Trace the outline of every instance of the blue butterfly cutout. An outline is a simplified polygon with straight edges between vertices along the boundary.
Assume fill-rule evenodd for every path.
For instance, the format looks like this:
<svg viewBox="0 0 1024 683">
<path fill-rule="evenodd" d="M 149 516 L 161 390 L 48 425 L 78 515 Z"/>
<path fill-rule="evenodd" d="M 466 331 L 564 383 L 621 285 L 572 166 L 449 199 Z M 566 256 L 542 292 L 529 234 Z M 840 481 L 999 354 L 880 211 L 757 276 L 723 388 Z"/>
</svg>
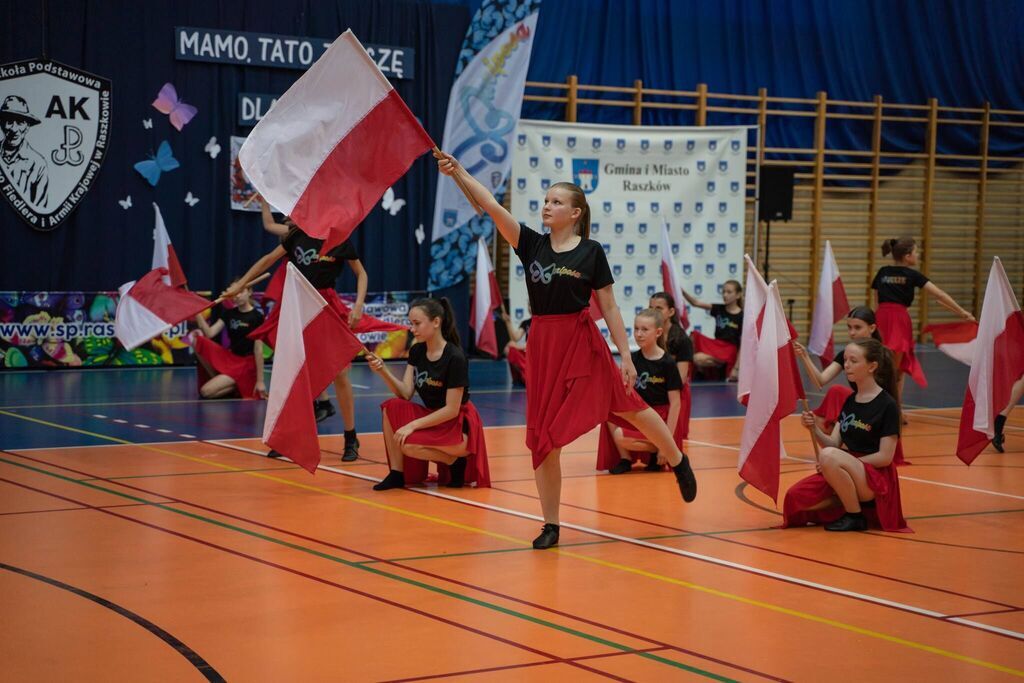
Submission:
<svg viewBox="0 0 1024 683">
<path fill-rule="evenodd" d="M 135 170 L 147 180 L 151 186 L 156 186 L 163 171 L 170 171 L 179 168 L 180 164 L 174 157 L 170 146 L 167 141 L 163 141 L 159 147 L 156 156 L 144 161 L 139 162 L 134 165 Z"/>
</svg>

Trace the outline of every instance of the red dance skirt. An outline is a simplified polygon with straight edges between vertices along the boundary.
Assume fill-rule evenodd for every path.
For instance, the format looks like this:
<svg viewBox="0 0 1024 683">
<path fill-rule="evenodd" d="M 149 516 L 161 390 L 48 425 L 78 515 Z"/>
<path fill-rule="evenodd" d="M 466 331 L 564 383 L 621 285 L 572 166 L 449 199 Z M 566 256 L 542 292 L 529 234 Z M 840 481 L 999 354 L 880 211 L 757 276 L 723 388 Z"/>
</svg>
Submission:
<svg viewBox="0 0 1024 683">
<path fill-rule="evenodd" d="M 250 339 L 262 341 L 274 348 L 280 312 L 280 300 L 270 298 L 271 293 L 278 297 L 280 296 L 280 286 L 274 284 L 278 274 L 274 274 L 263 300 L 274 300 L 277 304 L 270 311 L 263 323 L 247 335 Z M 386 322 L 371 316 L 363 315 L 356 326 L 352 331 L 357 334 L 371 332 L 385 332 L 407 330 L 408 328 L 401 325 Z M 329 306 L 335 310 L 341 317 L 343 321 L 347 321 L 351 310 L 342 302 L 336 291 L 332 288 L 325 288 L 318 291 L 324 298 Z M 275 287 L 278 291 L 272 292 L 270 287 Z M 281 272 L 284 268 L 279 268 L 277 272 Z"/>
<path fill-rule="evenodd" d="M 526 350 L 515 347 L 509 347 L 506 354 L 512 379 L 514 384 L 522 385 L 526 385 L 527 361 Z"/>
<path fill-rule="evenodd" d="M 490 486 L 488 459 L 482 421 L 472 401 L 462 405 L 458 416 L 438 425 L 414 431 L 405 443 L 427 446 L 450 446 L 460 444 L 466 435 L 468 453 L 464 480 L 466 484 L 475 483 L 478 488 Z M 421 404 L 398 398 L 392 398 L 381 404 L 381 408 L 395 431 L 409 423 L 433 412 Z M 406 485 L 418 485 L 425 481 L 428 474 L 429 462 L 405 456 L 403 460 Z M 451 479 L 449 466 L 442 463 L 436 463 L 438 470 L 438 484 L 447 484 Z"/>
<path fill-rule="evenodd" d="M 783 521 L 782 528 L 801 527 L 809 523 L 824 524 L 837 520 L 845 513 L 842 505 L 813 511 L 807 509 L 835 495 L 834 491 L 822 475 L 817 473 L 801 480 L 792 486 L 786 493 L 783 506 Z M 912 532 L 903 516 L 898 478 L 896 467 L 892 465 L 879 468 L 863 463 L 868 484 L 875 494 L 874 505 L 861 506 L 870 525 L 891 532 Z"/>
<path fill-rule="evenodd" d="M 214 369 L 219 374 L 227 375 L 233 379 L 242 398 L 247 399 L 256 399 L 261 398 L 255 393 L 256 375 L 256 367 L 254 355 L 240 356 L 233 354 L 230 350 L 219 345 L 204 336 L 198 336 L 194 338 L 193 347 L 194 352 Z M 201 387 L 212 378 L 207 372 L 203 364 L 197 362 L 196 368 L 197 372 L 198 386 Z"/>
<path fill-rule="evenodd" d="M 530 360 L 527 366 L 527 430 L 526 445 L 531 450 L 534 469 L 541 465 L 551 450 L 565 446 L 609 419 L 612 414 L 643 410 L 647 404 L 633 391 L 628 392 L 622 382 L 620 370 L 587 308 L 578 313 L 534 316 L 529 344 Z"/>
<path fill-rule="evenodd" d="M 691 335 L 694 353 L 704 353 L 714 358 L 725 365 L 725 373 L 727 377 L 731 374 L 738 360 L 738 346 L 728 342 L 708 337 L 695 330 Z"/>
<path fill-rule="evenodd" d="M 822 402 L 812 413 L 822 418 L 826 421 L 824 431 L 829 434 L 838 420 L 843 406 L 848 397 L 855 392 L 847 385 L 831 385 L 828 390 Z M 898 440 L 892 464 L 896 466 L 910 465 L 911 463 L 905 459 L 902 446 L 902 440 Z"/>
<path fill-rule="evenodd" d="M 887 302 L 879 304 L 876 314 L 877 326 L 886 347 L 890 349 L 894 354 L 902 354 L 899 370 L 908 375 L 922 388 L 927 387 L 927 380 L 920 364 L 916 358 L 914 351 L 915 347 L 912 322 L 907 308 L 897 303 Z"/>
<path fill-rule="evenodd" d="M 620 456 L 609 428 L 607 424 L 602 426 L 599 440 L 596 470 L 609 470 L 619 462 Z M 673 439 L 681 450 L 688 431 L 690 406 L 689 395 L 689 384 L 684 389 L 683 393 L 685 397 L 681 402 L 679 417 L 673 431 Z M 624 435 L 629 438 L 648 440 L 646 436 L 629 423 L 622 419 L 614 416 L 608 421 L 622 428 Z M 669 404 L 651 406 L 667 424 L 670 407 Z M 645 461 L 651 453 L 629 451 L 628 456 L 632 462 Z"/>
</svg>

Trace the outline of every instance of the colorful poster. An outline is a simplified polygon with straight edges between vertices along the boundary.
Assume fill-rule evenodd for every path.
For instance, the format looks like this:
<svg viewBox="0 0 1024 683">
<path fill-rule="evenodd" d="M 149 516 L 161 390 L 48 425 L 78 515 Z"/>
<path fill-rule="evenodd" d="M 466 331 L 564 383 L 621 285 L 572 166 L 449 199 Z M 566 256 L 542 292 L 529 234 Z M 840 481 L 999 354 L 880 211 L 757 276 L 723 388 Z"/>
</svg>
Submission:
<svg viewBox="0 0 1024 683">
<path fill-rule="evenodd" d="M 245 205 L 248 200 L 256 191 L 246 178 L 238 158 L 238 153 L 246 138 L 238 136 L 230 136 L 230 176 L 229 180 L 230 196 L 230 202 L 232 210 L 259 212 L 261 208 L 259 203 L 255 201 Z"/>
</svg>

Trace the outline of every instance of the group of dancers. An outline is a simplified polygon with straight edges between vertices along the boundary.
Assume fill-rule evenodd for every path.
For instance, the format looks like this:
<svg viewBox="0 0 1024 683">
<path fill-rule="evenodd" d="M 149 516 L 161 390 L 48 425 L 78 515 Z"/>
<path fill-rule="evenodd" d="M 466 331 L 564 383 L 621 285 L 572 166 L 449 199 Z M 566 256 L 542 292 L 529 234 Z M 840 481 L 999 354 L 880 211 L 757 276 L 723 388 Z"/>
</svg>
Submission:
<svg viewBox="0 0 1024 683">
<path fill-rule="evenodd" d="M 631 352 L 622 316 L 615 300 L 611 270 L 601 245 L 590 238 L 590 210 L 583 190 L 569 182 L 554 183 L 547 191 L 541 212 L 546 234 L 519 222 L 449 154 L 434 151 L 440 173 L 453 177 L 492 220 L 524 266 L 531 317 L 517 329 L 502 308 L 510 340 L 506 350 L 514 381 L 527 386 L 526 444 L 531 456 L 544 524 L 532 547 L 549 549 L 560 540 L 561 448 L 600 425 L 597 468 L 624 475 L 639 461 L 646 471 L 671 470 L 683 501 L 694 501 L 698 483 L 683 446 L 689 431 L 692 377 L 696 374 L 736 379 L 743 320 L 742 286 L 734 280 L 722 286 L 723 302 L 709 305 L 685 291 L 655 293 L 633 323 L 636 351 Z M 470 399 L 469 363 L 461 346 L 451 306 L 446 299 L 424 298 L 410 304 L 408 328 L 363 315 L 368 277 L 349 241 L 322 255 L 321 244 L 288 219 L 277 223 L 261 198 L 264 228 L 281 239 L 280 245 L 256 262 L 223 293 L 230 302 L 212 324 L 201 317 L 195 347 L 204 399 L 237 393 L 246 398 L 266 397 L 262 368 L 264 345 L 274 345 L 279 311 L 276 305 L 265 319 L 253 305 L 249 283 L 283 257 L 291 261 L 356 332 L 407 328 L 415 339 L 403 373 L 397 377 L 382 359 L 367 353 L 368 364 L 395 396 L 380 405 L 389 472 L 373 489 L 383 491 L 425 481 L 429 461 L 437 463 L 440 486 L 490 485 L 483 421 Z M 832 385 L 818 409 L 802 414 L 802 421 L 822 447 L 813 474 L 790 487 L 784 502 L 784 527 L 820 523 L 829 531 L 863 531 L 870 522 L 888 531 L 908 530 L 901 508 L 896 467 L 904 462 L 899 441 L 902 425 L 901 394 L 905 374 L 924 387 L 927 381 L 915 355 L 909 308 L 918 288 L 931 294 L 945 307 L 970 321 L 974 317 L 917 270 L 917 245 L 908 237 L 883 243 L 883 254 L 894 259 L 874 278 L 878 309 L 860 305 L 848 313 L 849 344 L 820 370 L 802 346 L 794 344 L 812 382 L 820 389 L 843 372 L 849 385 Z M 344 462 L 359 458 L 352 390 L 347 368 L 337 375 L 335 386 L 345 428 Z M 715 317 L 714 337 L 684 333 L 676 305 L 676 294 Z M 341 302 L 333 285 L 347 262 L 357 278 L 357 298 L 351 311 Z M 617 364 L 590 313 L 592 297 L 597 302 L 620 358 Z M 1014 398 L 998 420 L 996 448 L 1002 451 L 1004 419 L 1024 392 L 1023 377 L 1014 387 Z M 263 298 L 280 304 L 284 269 L 278 269 Z M 325 393 L 314 402 L 318 422 L 335 412 Z M 223 330 L 228 334 L 228 349 L 210 342 Z"/>
</svg>

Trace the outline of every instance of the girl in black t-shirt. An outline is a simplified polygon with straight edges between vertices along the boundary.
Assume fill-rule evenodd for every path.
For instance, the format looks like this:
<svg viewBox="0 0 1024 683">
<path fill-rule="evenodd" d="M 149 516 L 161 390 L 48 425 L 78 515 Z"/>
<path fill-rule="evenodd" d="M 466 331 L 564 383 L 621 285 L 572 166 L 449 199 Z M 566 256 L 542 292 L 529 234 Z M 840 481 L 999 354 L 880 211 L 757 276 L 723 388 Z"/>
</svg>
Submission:
<svg viewBox="0 0 1024 683">
<path fill-rule="evenodd" d="M 728 380 L 735 382 L 738 378 L 738 353 L 743 328 L 742 287 L 737 280 L 728 280 L 722 288 L 723 304 L 710 304 L 697 299 L 683 289 L 682 294 L 691 305 L 707 310 L 715 319 L 715 336 L 713 340 L 696 330 L 691 334 L 694 350 L 693 360 L 697 370 L 704 374 L 716 369 L 723 369 Z"/>
<path fill-rule="evenodd" d="M 845 350 L 845 371 L 848 379 L 856 385 L 856 391 L 848 397 L 831 432 L 825 433 L 816 426 L 814 413 L 803 412 L 803 422 L 823 446 L 816 464 L 817 474 L 803 479 L 788 490 L 784 502 L 784 527 L 804 525 L 809 522 L 823 522 L 828 531 L 862 531 L 868 527 L 862 507 L 872 508 L 882 529 L 889 531 L 908 531 L 901 507 L 898 477 L 894 461 L 900 434 L 900 409 L 890 392 L 896 389 L 896 371 L 890 352 L 876 339 L 852 341 Z"/>
<path fill-rule="evenodd" d="M 526 382 L 526 358 L 527 340 L 532 318 L 526 318 L 517 329 L 513 324 L 506 308 L 502 304 L 501 311 L 501 316 L 509 336 L 509 340 L 504 349 L 512 378 L 514 384 L 525 386 Z"/>
<path fill-rule="evenodd" d="M 640 348 L 630 354 L 638 373 L 634 388 L 647 405 L 654 409 L 671 429 L 678 445 L 682 446 L 679 430 L 681 402 L 680 397 L 682 382 L 674 358 L 665 350 L 663 340 L 666 324 L 658 309 L 648 308 L 637 314 L 634 324 L 634 338 Z M 620 474 L 630 471 L 633 463 L 642 459 L 646 460 L 649 472 L 661 470 L 655 445 L 640 432 L 627 423 L 623 424 L 617 419 L 604 424 L 599 443 L 597 469 L 607 470 L 612 474 Z"/>
<path fill-rule="evenodd" d="M 265 316 L 252 304 L 252 287 L 244 287 L 232 300 L 233 307 L 219 307 L 219 317 L 211 326 L 201 314 L 195 318 L 201 334 L 194 337 L 193 349 L 196 354 L 200 396 L 207 399 L 222 398 L 238 393 L 243 399 L 266 398 L 267 392 L 264 380 L 263 342 L 248 339 L 248 334 L 263 322 Z M 226 328 L 230 344 L 228 349 L 210 340 L 220 335 Z M 245 284 L 237 279 L 234 283 Z"/>
<path fill-rule="evenodd" d="M 561 482 L 560 449 L 613 415 L 621 416 L 645 434 L 673 469 L 683 498 L 688 502 L 696 497 L 696 480 L 686 457 L 674 442 L 669 428 L 632 390 L 636 375 L 621 314 L 613 296 L 611 271 L 601 244 L 589 238 L 590 211 L 584 191 L 572 183 L 554 183 L 546 193 L 542 211 L 543 222 L 551 234 L 541 234 L 517 222 L 505 208 L 450 155 L 435 150 L 440 172 L 454 177 L 490 217 L 521 260 L 527 273 L 526 285 L 532 312 L 529 362 L 527 366 L 527 445 L 531 452 L 545 525 L 533 544 L 539 550 L 557 544 Z M 621 368 L 617 366 L 589 311 L 591 298 L 596 298 L 620 356 Z"/>
<path fill-rule="evenodd" d="M 932 294 L 940 305 L 966 320 L 974 320 L 974 316 L 960 306 L 947 294 L 916 269 L 918 262 L 918 250 L 915 239 L 908 237 L 886 240 L 881 247 L 883 256 L 892 256 L 893 264 L 880 268 L 871 285 L 876 291 L 878 327 L 887 347 L 894 353 L 896 365 L 900 373 L 897 392 L 894 396 L 899 401 L 902 394 L 904 375 L 909 374 L 920 387 L 927 387 L 927 381 L 922 369 L 914 354 L 914 334 L 909 309 L 914 300 L 916 288 Z"/>
<path fill-rule="evenodd" d="M 427 298 L 414 301 L 410 306 L 409 317 L 412 333 L 418 343 L 411 346 L 403 379 L 397 379 L 377 356 L 368 356 L 370 368 L 380 376 L 396 397 L 382 403 L 384 438 L 390 469 L 386 478 L 373 487 L 377 491 L 404 487 L 406 483 L 421 483 L 427 475 L 427 460 L 439 463 L 439 482 L 452 488 L 475 482 L 479 488 L 490 484 L 483 424 L 469 397 L 469 375 L 468 360 L 459 346 L 459 338 L 450 304 L 446 298 L 436 299 Z M 421 399 L 422 405 L 410 401 L 414 393 Z"/>
<path fill-rule="evenodd" d="M 667 322 L 664 333 L 663 342 L 668 353 L 674 358 L 682 384 L 680 399 L 680 412 L 678 426 L 676 432 L 680 445 L 688 436 L 692 402 L 690 383 L 693 363 L 693 345 L 680 323 L 674 297 L 669 292 L 657 292 L 649 299 L 649 307 L 659 311 Z"/>
</svg>

